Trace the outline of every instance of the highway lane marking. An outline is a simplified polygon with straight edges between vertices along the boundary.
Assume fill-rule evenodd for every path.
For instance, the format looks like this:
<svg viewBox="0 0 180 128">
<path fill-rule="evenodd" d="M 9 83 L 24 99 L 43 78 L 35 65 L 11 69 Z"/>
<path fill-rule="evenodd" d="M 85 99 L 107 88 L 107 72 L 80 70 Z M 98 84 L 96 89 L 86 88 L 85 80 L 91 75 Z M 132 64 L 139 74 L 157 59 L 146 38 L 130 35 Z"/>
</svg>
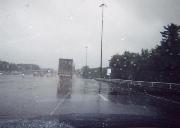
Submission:
<svg viewBox="0 0 180 128">
<path fill-rule="evenodd" d="M 56 102 L 58 100 L 54 99 L 45 99 L 43 100 L 37 100 L 38 103 L 43 102 Z"/>
<path fill-rule="evenodd" d="M 67 97 L 71 94 L 69 92 L 66 96 L 65 94 L 64 100 L 63 98 L 62 101 L 57 104 L 56 106 L 50 113 L 51 116 L 54 115 L 55 111 L 61 106 L 59 105 L 63 105 L 61 104 L 65 101 L 66 97 Z"/>
<path fill-rule="evenodd" d="M 163 100 L 177 104 L 179 104 L 180 106 L 180 102 L 175 101 L 171 100 L 161 97 L 155 96 L 148 94 L 145 95 L 149 96 L 159 99 Z"/>
<path fill-rule="evenodd" d="M 101 94 L 97 94 L 105 101 L 108 101 L 108 99 Z"/>
</svg>

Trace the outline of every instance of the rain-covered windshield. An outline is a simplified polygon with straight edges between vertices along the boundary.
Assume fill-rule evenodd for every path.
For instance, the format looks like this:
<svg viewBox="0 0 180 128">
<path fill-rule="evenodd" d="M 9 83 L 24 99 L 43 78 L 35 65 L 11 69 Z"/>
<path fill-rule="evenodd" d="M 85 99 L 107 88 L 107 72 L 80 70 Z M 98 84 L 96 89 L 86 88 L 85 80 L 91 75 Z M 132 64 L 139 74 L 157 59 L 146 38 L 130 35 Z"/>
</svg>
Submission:
<svg viewBox="0 0 180 128">
<path fill-rule="evenodd" d="M 133 127 L 157 127 L 158 122 L 164 126 L 178 126 L 180 118 L 180 12 L 180 0 L 0 0 L 0 127 L 6 127 L 4 120 L 10 120 L 31 119 L 41 117 L 51 117 L 68 115 L 68 118 L 76 120 L 73 114 L 78 114 L 78 117 L 85 121 L 98 118 L 98 122 L 101 127 L 111 127 L 103 122 L 117 120 L 119 127 L 123 124 L 132 125 L 129 122 L 136 120 Z M 129 121 L 122 123 L 122 118 L 112 120 L 114 116 L 124 117 Z M 153 124 L 154 118 L 157 123 Z"/>
</svg>

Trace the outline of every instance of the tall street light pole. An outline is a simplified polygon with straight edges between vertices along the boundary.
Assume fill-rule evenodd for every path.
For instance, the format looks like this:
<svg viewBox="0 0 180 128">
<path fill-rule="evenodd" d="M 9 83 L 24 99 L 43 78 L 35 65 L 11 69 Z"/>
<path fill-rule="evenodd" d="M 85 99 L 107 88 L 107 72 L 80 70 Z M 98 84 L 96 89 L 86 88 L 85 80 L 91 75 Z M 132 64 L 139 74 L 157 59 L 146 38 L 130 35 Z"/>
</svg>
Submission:
<svg viewBox="0 0 180 128">
<path fill-rule="evenodd" d="M 85 46 L 86 52 L 86 58 L 85 71 L 85 78 L 87 78 L 87 71 L 88 73 L 87 69 L 88 71 L 87 62 L 87 52 L 88 46 Z"/>
<path fill-rule="evenodd" d="M 86 51 L 86 69 L 87 67 L 87 52 L 88 46 L 85 47 Z"/>
<path fill-rule="evenodd" d="M 100 78 L 102 78 L 102 52 L 103 38 L 103 32 L 104 18 L 104 7 L 106 6 L 103 2 L 99 7 L 103 8 L 102 9 L 102 22 L 101 26 L 102 24 L 101 29 L 101 53 L 100 66 Z"/>
</svg>

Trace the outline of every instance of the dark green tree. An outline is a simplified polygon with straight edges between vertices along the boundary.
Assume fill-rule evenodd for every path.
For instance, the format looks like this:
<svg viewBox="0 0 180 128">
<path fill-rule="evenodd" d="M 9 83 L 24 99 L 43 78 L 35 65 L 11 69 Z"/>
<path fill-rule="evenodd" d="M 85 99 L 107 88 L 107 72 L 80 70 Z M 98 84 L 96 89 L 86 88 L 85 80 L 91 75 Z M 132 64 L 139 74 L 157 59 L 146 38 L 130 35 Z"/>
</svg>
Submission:
<svg viewBox="0 0 180 128">
<path fill-rule="evenodd" d="M 134 53 L 127 51 L 125 52 L 121 55 L 117 54 L 113 56 L 112 57 L 110 61 L 109 65 L 112 70 L 111 78 L 130 79 L 137 80 L 150 81 L 154 81 L 171 82 L 180 83 L 180 26 L 173 24 L 169 24 L 171 25 L 164 26 L 165 31 L 161 32 L 162 38 L 162 42 L 161 40 L 160 45 L 158 45 L 154 48 L 150 50 L 146 49 L 142 49 L 140 54 L 138 53 Z"/>
<path fill-rule="evenodd" d="M 139 65 L 140 57 L 138 53 L 133 53 L 126 51 L 121 55 L 117 54 L 112 57 L 110 61 L 110 67 L 112 71 L 111 77 L 116 78 L 127 79 L 131 79 L 136 80 L 137 78 L 137 74 L 139 69 Z"/>
<path fill-rule="evenodd" d="M 158 80 L 168 82 L 180 82 L 180 26 L 173 24 L 169 24 L 171 25 L 164 26 L 165 31 L 161 32 L 162 36 L 162 40 L 160 46 L 157 46 L 153 55 L 154 63 L 154 70 L 156 70 L 156 78 L 157 76 Z"/>
</svg>

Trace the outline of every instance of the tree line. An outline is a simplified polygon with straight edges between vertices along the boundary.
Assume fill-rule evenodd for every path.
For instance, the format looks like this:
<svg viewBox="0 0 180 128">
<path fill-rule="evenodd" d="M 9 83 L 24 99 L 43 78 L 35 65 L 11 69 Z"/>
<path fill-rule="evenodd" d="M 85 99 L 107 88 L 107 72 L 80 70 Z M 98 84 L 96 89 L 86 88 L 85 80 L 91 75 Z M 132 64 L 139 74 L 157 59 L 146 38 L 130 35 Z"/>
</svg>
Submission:
<svg viewBox="0 0 180 128">
<path fill-rule="evenodd" d="M 180 26 L 172 23 L 164 27 L 164 31 L 160 32 L 162 36 L 162 39 L 158 45 L 151 49 L 142 49 L 141 52 L 137 53 L 126 51 L 122 54 L 116 54 L 112 56 L 109 63 L 109 67 L 107 67 L 103 68 L 103 78 L 109 78 L 106 73 L 107 68 L 111 68 L 111 73 L 110 78 L 117 79 L 126 79 L 138 81 L 146 81 L 161 82 L 180 83 Z M 81 72 L 82 77 L 87 78 L 95 78 L 100 77 L 100 69 L 98 68 L 90 68 L 85 66 L 78 72 Z"/>
<path fill-rule="evenodd" d="M 36 70 L 40 70 L 40 67 L 38 65 L 32 64 L 20 64 L 10 63 L 5 61 L 1 61 L 0 59 L 0 71 L 7 72 L 18 71 L 22 72 L 20 71 Z"/>
<path fill-rule="evenodd" d="M 156 81 L 176 83 L 180 83 L 180 26 L 172 23 L 164 27 L 164 31 L 160 32 L 162 36 L 162 39 L 159 45 L 156 46 L 156 47 L 149 50 L 147 49 L 142 49 L 140 53 L 135 53 L 127 51 L 126 51 L 122 54 L 114 54 L 110 60 L 109 67 L 112 69 L 111 78 L 126 79 L 145 81 Z"/>
<path fill-rule="evenodd" d="M 79 75 L 80 73 L 82 77 L 85 78 L 99 78 L 100 76 L 100 68 L 91 68 L 88 66 L 83 66 L 80 70 L 76 70 L 76 71 Z M 102 69 L 102 74 L 103 78 L 108 78 L 106 71 L 107 71 L 107 67 L 106 67 Z"/>
</svg>

